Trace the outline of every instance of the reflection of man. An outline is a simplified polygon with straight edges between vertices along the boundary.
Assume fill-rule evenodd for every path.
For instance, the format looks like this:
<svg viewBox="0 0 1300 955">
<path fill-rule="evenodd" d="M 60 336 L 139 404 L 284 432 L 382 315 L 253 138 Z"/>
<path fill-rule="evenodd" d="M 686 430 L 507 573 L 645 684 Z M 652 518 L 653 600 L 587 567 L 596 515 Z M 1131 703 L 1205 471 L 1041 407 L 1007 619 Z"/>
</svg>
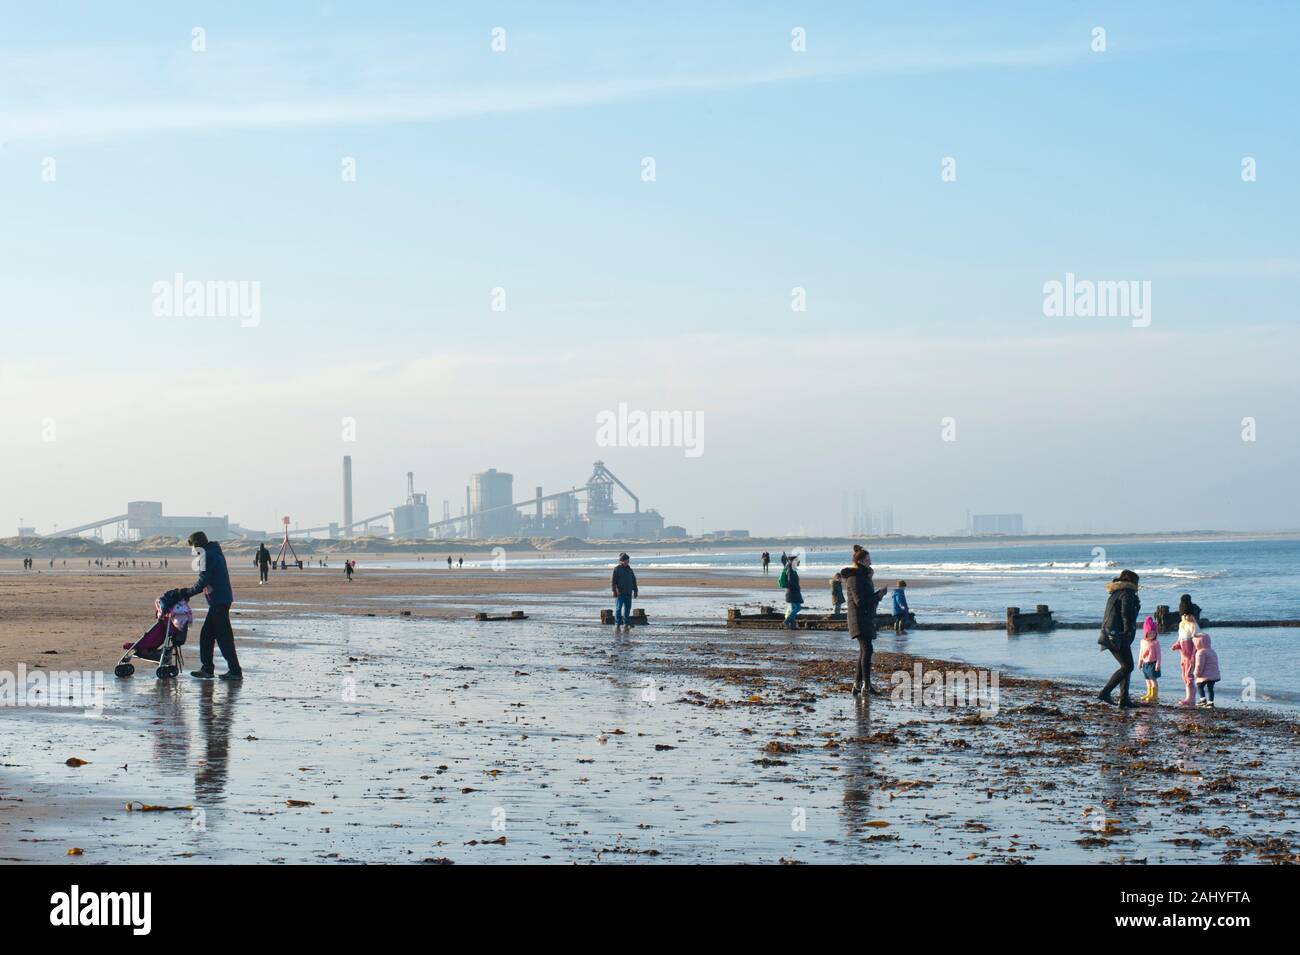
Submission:
<svg viewBox="0 0 1300 955">
<path fill-rule="evenodd" d="M 204 532 L 198 531 L 189 536 L 188 541 L 195 554 L 194 567 L 200 573 L 195 585 L 181 590 L 188 598 L 204 592 L 209 608 L 200 633 L 200 670 L 190 671 L 194 678 L 209 680 L 214 677 L 213 645 L 218 645 L 229 670 L 221 675 L 222 680 L 242 680 L 242 672 L 236 653 L 230 616 L 233 594 L 225 558 L 219 543 L 209 541 Z"/>
<path fill-rule="evenodd" d="M 638 595 L 636 576 L 630 566 L 630 556 L 626 553 L 621 553 L 611 578 L 611 587 L 615 602 L 615 623 L 616 631 L 621 626 L 630 627 L 632 599 Z"/>
<path fill-rule="evenodd" d="M 217 705 L 214 700 L 212 684 L 208 682 L 201 686 L 198 708 L 199 723 L 205 736 L 205 758 L 198 763 L 195 772 L 195 793 L 198 800 L 209 805 L 221 802 L 224 798 L 229 770 L 230 735 L 235 704 L 238 698 L 239 683 L 232 684 L 221 705 Z"/>
</svg>

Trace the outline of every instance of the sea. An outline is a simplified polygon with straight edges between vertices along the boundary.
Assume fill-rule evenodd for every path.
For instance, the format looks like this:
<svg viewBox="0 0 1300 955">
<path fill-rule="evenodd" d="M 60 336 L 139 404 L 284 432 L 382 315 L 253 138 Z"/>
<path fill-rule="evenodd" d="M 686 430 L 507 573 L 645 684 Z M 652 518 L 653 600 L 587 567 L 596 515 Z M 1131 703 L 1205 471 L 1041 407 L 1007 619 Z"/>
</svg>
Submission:
<svg viewBox="0 0 1300 955">
<path fill-rule="evenodd" d="M 877 583 L 893 587 L 898 580 L 936 582 L 909 590 L 910 609 L 923 621 L 1003 620 L 1009 605 L 1028 610 L 1046 603 L 1059 621 L 1100 621 L 1106 598 L 1105 584 L 1127 567 L 1140 575 L 1141 620 L 1161 603 L 1175 608 L 1185 592 L 1200 606 L 1224 675 L 1217 691 L 1219 705 L 1270 703 L 1288 709 L 1300 706 L 1300 628 L 1216 628 L 1214 620 L 1300 619 L 1300 539 L 1235 539 L 996 543 L 933 546 L 870 544 Z M 1100 683 L 1114 668 L 1113 659 L 1096 646 L 1096 634 L 1085 629 L 1007 636 L 1003 631 L 914 632 L 901 638 L 883 634 L 878 648 L 960 660 L 1021 675 Z M 730 573 L 754 576 L 757 602 L 781 603 L 781 593 L 776 584 L 780 550 L 772 550 L 772 571 L 763 578 L 758 551 L 686 552 L 665 548 L 633 550 L 633 568 Z M 848 548 L 791 549 L 799 556 L 804 594 L 810 611 L 829 610 L 829 577 L 849 560 Z M 536 568 L 589 570 L 595 580 L 613 564 L 613 552 L 556 557 L 516 556 L 503 554 L 511 573 Z M 1173 636 L 1165 636 L 1161 700 L 1182 694 L 1177 661 L 1169 649 Z M 697 598 L 688 605 L 675 601 L 673 615 L 699 622 L 718 621 L 726 611 Z M 437 563 L 375 557 L 370 566 L 429 569 Z M 490 567 L 492 559 L 475 557 L 465 567 Z M 1141 674 L 1135 674 L 1134 687 L 1142 692 Z"/>
</svg>

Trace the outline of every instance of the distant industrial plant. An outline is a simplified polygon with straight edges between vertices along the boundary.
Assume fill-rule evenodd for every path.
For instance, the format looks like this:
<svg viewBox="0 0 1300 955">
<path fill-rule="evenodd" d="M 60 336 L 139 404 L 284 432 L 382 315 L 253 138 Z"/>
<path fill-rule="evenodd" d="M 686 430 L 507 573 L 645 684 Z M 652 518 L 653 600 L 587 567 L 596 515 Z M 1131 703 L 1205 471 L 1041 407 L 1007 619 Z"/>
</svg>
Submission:
<svg viewBox="0 0 1300 955">
<path fill-rule="evenodd" d="M 354 519 L 351 455 L 342 460 L 342 520 L 293 530 L 295 536 L 321 535 L 333 540 L 372 536 L 389 539 L 439 539 L 576 538 L 598 540 L 651 540 L 686 537 L 685 528 L 665 525 L 664 518 L 654 509 L 642 510 L 639 497 L 599 460 L 584 484 L 547 495 L 537 485 L 532 496 L 516 500 L 513 474 L 491 469 L 471 475 L 465 490 L 465 502 L 458 515 L 453 515 L 450 500 L 443 500 L 441 519 L 432 518 L 427 493 L 416 491 L 414 472 L 406 473 L 406 502 L 364 518 Z M 164 516 L 161 501 L 129 501 L 125 513 L 39 536 L 33 527 L 20 527 L 20 536 L 70 537 L 90 532 L 102 539 L 104 528 L 115 526 L 117 539 L 140 540 L 155 536 L 183 537 L 199 529 L 215 540 L 238 538 L 269 539 L 272 535 L 231 522 L 228 516 Z M 630 500 L 632 511 L 619 511 L 615 496 L 616 487 Z"/>
</svg>

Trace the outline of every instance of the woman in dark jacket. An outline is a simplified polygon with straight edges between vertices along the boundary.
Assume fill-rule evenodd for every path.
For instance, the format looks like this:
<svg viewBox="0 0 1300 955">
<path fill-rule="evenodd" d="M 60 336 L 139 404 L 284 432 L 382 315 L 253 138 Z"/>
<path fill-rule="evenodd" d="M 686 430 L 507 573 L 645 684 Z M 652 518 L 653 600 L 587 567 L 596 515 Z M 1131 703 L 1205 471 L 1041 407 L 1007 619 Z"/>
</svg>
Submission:
<svg viewBox="0 0 1300 955">
<path fill-rule="evenodd" d="M 1138 575 L 1130 570 L 1125 570 L 1107 586 L 1108 596 L 1098 643 L 1113 654 L 1119 666 L 1099 695 L 1101 702 L 1114 705 L 1115 701 L 1111 695 L 1117 685 L 1121 690 L 1119 708 L 1135 708 L 1129 697 L 1129 678 L 1134 668 L 1131 646 L 1136 636 L 1136 621 L 1140 608 Z"/>
<path fill-rule="evenodd" d="M 872 643 L 876 635 L 875 619 L 876 607 L 885 591 L 875 589 L 869 552 L 856 543 L 853 548 L 852 563 L 840 571 L 846 598 L 846 610 L 849 635 L 859 642 L 859 653 L 853 693 L 856 697 L 864 691 L 870 694 L 880 694 L 870 683 L 871 662 L 873 652 Z"/>
<path fill-rule="evenodd" d="M 800 580 L 796 567 L 797 557 L 789 557 L 783 575 L 786 580 L 785 599 L 788 605 L 785 621 L 785 626 L 792 630 L 796 629 L 795 618 L 802 608 L 803 600 L 801 591 Z"/>
</svg>

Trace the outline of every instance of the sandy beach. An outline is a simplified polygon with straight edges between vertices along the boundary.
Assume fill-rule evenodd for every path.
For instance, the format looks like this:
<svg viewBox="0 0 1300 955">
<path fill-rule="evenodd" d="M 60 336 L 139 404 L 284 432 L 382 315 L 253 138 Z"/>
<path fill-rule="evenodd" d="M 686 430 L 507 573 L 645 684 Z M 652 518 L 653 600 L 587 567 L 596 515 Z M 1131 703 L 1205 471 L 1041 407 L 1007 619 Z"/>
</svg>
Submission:
<svg viewBox="0 0 1300 955">
<path fill-rule="evenodd" d="M 520 573 L 464 568 L 448 570 L 431 561 L 428 570 L 362 569 L 349 584 L 344 577 L 341 557 L 335 566 L 272 573 L 266 585 L 258 585 L 255 570 L 231 564 L 236 596 L 234 623 L 237 638 L 249 639 L 250 614 L 314 613 L 400 616 L 403 610 L 413 617 L 471 619 L 474 610 L 512 609 L 529 596 L 590 593 L 593 617 L 606 605 L 608 571 L 532 569 Z M 41 568 L 24 574 L 18 561 L 0 562 L 0 670 L 12 670 L 19 663 L 68 669 L 111 669 L 121 644 L 136 637 L 153 622 L 152 601 L 167 590 L 195 582 L 186 559 L 170 559 L 170 570 L 144 569 Z M 764 578 L 729 573 L 640 570 L 648 607 L 653 608 L 655 590 L 696 587 L 704 591 L 734 591 L 756 587 Z M 767 599 L 779 601 L 775 570 L 766 580 Z M 200 621 L 205 603 L 200 596 L 192 602 Z M 934 582 L 917 582 L 921 589 Z"/>
<path fill-rule="evenodd" d="M 849 692 L 853 655 L 844 633 L 737 632 L 721 626 L 724 606 L 772 600 L 776 582 L 731 574 L 643 572 L 649 625 L 620 636 L 595 621 L 604 600 L 604 572 L 372 571 L 348 585 L 339 570 L 290 572 L 259 588 L 250 570 L 236 569 L 236 632 L 248 678 L 242 686 L 154 678 L 145 666 L 129 681 L 107 677 L 103 707 L 92 713 L 53 706 L 10 708 L 0 786 L 0 857 L 11 862 L 698 862 L 1295 862 L 1300 770 L 1295 721 L 1264 710 L 1202 712 L 1166 705 L 1125 714 L 1097 703 L 1085 686 L 999 674 L 996 699 L 930 700 L 909 692 L 856 700 Z M 65 572 L 0 576 L 3 668 L 43 661 L 47 668 L 107 667 L 123 632 L 136 629 L 152 596 L 191 577 L 188 568 L 171 573 Z M 888 691 L 916 674 L 976 675 L 969 665 L 878 651 L 875 682 Z M 526 622 L 473 623 L 472 609 L 524 608 Z"/>
</svg>

